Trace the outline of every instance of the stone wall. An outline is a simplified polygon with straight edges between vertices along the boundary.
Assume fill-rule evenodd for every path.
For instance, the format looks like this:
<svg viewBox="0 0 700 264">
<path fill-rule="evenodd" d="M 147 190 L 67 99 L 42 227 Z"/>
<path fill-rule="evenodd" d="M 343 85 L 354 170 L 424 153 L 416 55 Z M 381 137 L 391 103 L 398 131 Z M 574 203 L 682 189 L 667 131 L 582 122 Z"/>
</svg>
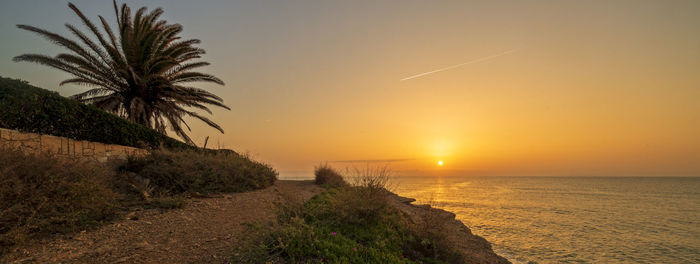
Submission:
<svg viewBox="0 0 700 264">
<path fill-rule="evenodd" d="M 147 150 L 132 147 L 77 140 L 63 137 L 30 133 L 24 133 L 13 130 L 4 129 L 0 128 L 0 147 L 20 149 L 26 153 L 36 153 L 40 152 L 49 153 L 62 157 L 68 158 L 87 159 L 91 159 L 103 162 L 112 159 L 126 159 L 127 156 L 132 155 L 139 156 L 147 154 Z"/>
</svg>

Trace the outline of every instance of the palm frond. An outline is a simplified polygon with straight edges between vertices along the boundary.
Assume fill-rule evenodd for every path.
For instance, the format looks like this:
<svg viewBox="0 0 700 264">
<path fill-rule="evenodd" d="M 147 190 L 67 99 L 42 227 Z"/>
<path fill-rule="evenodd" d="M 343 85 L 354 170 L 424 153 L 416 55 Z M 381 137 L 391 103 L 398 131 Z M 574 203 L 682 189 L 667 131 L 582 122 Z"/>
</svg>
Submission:
<svg viewBox="0 0 700 264">
<path fill-rule="evenodd" d="M 14 57 L 14 61 L 32 62 L 61 70 L 75 76 L 61 82 L 60 85 L 72 84 L 92 87 L 88 91 L 71 96 L 79 101 L 94 105 L 104 110 L 164 133 L 167 127 L 185 141 L 191 143 L 192 141 L 185 130 L 190 131 L 190 127 L 183 118 L 189 116 L 199 120 L 223 133 L 223 128 L 197 111 L 211 113 L 210 105 L 230 110 L 219 96 L 202 89 L 183 85 L 184 83 L 207 82 L 225 85 L 222 80 L 212 75 L 191 70 L 210 65 L 205 61 L 192 61 L 201 58 L 205 51 L 195 46 L 201 42 L 197 39 L 182 40 L 180 35 L 184 28 L 178 24 L 170 24 L 160 18 L 164 12 L 160 7 L 149 11 L 144 7 L 137 9 L 135 13 L 125 4 L 118 5 L 114 0 L 113 6 L 118 27 L 113 29 L 104 17 L 98 15 L 102 30 L 85 15 L 78 7 L 71 3 L 67 5 L 80 19 L 82 23 L 88 30 L 84 32 L 72 25 L 65 25 L 77 41 L 36 27 L 18 24 L 18 28 L 35 33 L 56 44 L 67 49 L 71 53 L 61 53 L 54 57 L 37 54 L 25 54 Z"/>
</svg>

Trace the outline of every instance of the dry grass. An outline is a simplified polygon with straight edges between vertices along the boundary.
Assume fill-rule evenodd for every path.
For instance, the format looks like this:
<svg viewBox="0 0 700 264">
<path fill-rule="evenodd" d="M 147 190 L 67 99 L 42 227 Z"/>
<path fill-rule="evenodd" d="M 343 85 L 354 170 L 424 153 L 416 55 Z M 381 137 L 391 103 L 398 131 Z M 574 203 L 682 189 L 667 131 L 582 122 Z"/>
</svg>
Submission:
<svg viewBox="0 0 700 264">
<path fill-rule="evenodd" d="M 386 189 L 390 186 L 391 170 L 387 167 L 371 167 L 369 165 L 363 168 L 345 168 L 345 174 L 350 182 L 348 187 L 341 189 L 335 197 L 334 202 L 334 206 L 337 215 L 351 223 L 361 223 L 366 222 L 379 221 L 388 214 L 390 207 L 388 200 L 389 191 Z"/>
<path fill-rule="evenodd" d="M 110 181 L 114 174 L 110 168 L 96 162 L 61 159 L 49 154 L 29 155 L 15 149 L 0 149 L 0 253 L 32 236 L 78 231 L 111 219 L 117 214 L 119 205 L 117 201 L 118 195 L 110 187 Z"/>
<path fill-rule="evenodd" d="M 389 191 L 394 188 L 393 173 L 391 169 L 387 165 L 374 167 L 369 165 L 362 168 L 356 167 L 346 168 L 344 172 L 351 186 L 361 187 L 373 190 L 374 191 Z"/>
<path fill-rule="evenodd" d="M 315 168 L 315 183 L 318 185 L 323 185 L 333 187 L 339 187 L 346 186 L 347 182 L 344 180 L 343 176 L 330 166 L 326 164 L 321 164 Z"/>
</svg>

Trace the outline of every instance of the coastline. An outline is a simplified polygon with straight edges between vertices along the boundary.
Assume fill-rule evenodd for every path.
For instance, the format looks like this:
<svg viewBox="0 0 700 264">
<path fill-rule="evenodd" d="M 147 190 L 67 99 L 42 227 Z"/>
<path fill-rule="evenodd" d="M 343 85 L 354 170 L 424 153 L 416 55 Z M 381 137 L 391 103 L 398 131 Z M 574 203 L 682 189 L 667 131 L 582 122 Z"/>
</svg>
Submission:
<svg viewBox="0 0 700 264">
<path fill-rule="evenodd" d="M 0 262 L 17 263 L 36 262 L 111 262 L 128 261 L 178 263 L 183 262 L 226 262 L 230 253 L 230 249 L 239 246 L 239 241 L 245 231 L 241 224 L 245 222 L 268 221 L 274 217 L 275 208 L 272 201 L 290 198 L 279 194 L 284 193 L 295 194 L 302 201 L 307 201 L 326 190 L 310 181 L 279 180 L 272 186 L 264 189 L 241 193 L 225 194 L 209 198 L 191 198 L 188 206 L 181 209 L 163 211 L 159 210 L 143 210 L 131 214 L 122 219 L 98 228 L 81 232 L 54 236 L 28 241 L 8 254 L 0 257 Z M 487 240 L 472 233 L 470 229 L 454 217 L 454 213 L 426 205 L 413 205 L 415 199 L 403 197 L 387 191 L 388 203 L 405 214 L 412 223 L 429 225 L 431 229 L 446 231 L 448 242 L 465 257 L 464 263 L 485 263 L 505 264 L 511 262 L 495 253 Z M 241 211 L 257 212 L 253 214 L 240 215 Z"/>
<path fill-rule="evenodd" d="M 413 222 L 425 223 L 424 219 L 429 218 L 438 219 L 437 223 L 447 229 L 450 236 L 449 240 L 455 245 L 459 251 L 472 261 L 466 263 L 494 263 L 503 264 L 508 263 L 512 264 L 511 260 L 495 252 L 490 242 L 483 237 L 473 234 L 470 228 L 456 218 L 456 214 L 452 212 L 437 208 L 435 208 L 428 204 L 413 204 L 417 199 L 401 196 L 392 191 L 387 190 L 390 202 L 395 207 L 408 215 Z M 304 176 L 299 176 L 295 177 L 282 177 L 277 181 L 311 181 L 314 177 Z"/>
<path fill-rule="evenodd" d="M 459 220 L 456 219 L 456 215 L 451 212 L 433 207 L 428 204 L 424 204 L 414 205 L 415 199 L 400 196 L 392 192 L 389 192 L 389 197 L 392 205 L 406 214 L 415 223 L 422 224 L 433 228 L 444 229 L 448 235 L 448 241 L 467 259 L 468 263 L 481 263 L 512 264 L 508 259 L 495 253 L 490 242 L 483 238 L 472 233 L 470 229 Z"/>
</svg>

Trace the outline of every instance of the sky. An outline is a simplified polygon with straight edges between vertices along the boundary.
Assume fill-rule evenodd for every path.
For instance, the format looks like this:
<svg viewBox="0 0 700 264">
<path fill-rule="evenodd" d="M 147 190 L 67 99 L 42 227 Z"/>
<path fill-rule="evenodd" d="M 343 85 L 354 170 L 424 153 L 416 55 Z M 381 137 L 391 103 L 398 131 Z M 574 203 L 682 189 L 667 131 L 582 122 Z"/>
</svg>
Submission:
<svg viewBox="0 0 700 264">
<path fill-rule="evenodd" d="M 327 162 L 336 167 L 389 166 L 397 175 L 626 176 L 700 176 L 700 1 L 411 1 L 305 1 L 154 0 L 150 1 L 124 1 L 134 9 L 142 6 L 165 8 L 164 19 L 184 25 L 183 37 L 203 40 L 200 46 L 208 52 L 203 59 L 213 64 L 202 70 L 220 77 L 227 85 L 198 85 L 222 97 L 231 110 L 215 109 L 212 119 L 223 127 L 225 135 L 192 119 L 192 138 L 200 145 L 210 135 L 209 146 L 231 148 L 274 166 L 282 177 L 311 176 L 314 166 Z M 0 76 L 23 79 L 68 97 L 86 88 L 57 85 L 69 75 L 41 65 L 11 62 L 13 57 L 24 53 L 57 54 L 63 50 L 35 35 L 15 28 L 15 24 L 28 24 L 66 35 L 65 23 L 81 25 L 64 0 L 2 0 L 0 12 Z M 73 2 L 94 20 L 99 14 L 114 22 L 111 0 L 79 0 Z"/>
</svg>

